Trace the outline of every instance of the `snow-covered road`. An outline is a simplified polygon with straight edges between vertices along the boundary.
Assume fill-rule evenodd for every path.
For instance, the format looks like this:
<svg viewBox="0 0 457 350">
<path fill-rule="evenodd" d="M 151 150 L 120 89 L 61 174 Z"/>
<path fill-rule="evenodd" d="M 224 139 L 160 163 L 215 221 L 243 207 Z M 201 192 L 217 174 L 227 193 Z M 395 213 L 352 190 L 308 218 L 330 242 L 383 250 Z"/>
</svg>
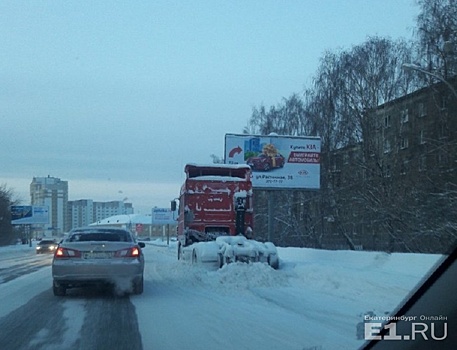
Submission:
<svg viewBox="0 0 457 350">
<path fill-rule="evenodd" d="M 356 337 L 357 324 L 363 321 L 363 316 L 369 312 L 381 315 L 392 311 L 438 260 L 439 255 L 389 254 L 377 252 L 330 251 L 294 248 L 278 248 L 282 267 L 276 271 L 263 264 L 232 264 L 219 269 L 214 266 L 202 265 L 193 266 L 189 262 L 176 260 L 176 247 L 173 242 L 168 246 L 161 242 L 153 242 L 144 249 L 146 259 L 144 295 L 119 298 L 103 291 L 85 291 L 71 290 L 66 298 L 52 296 L 50 266 L 8 281 L 0 281 L 0 344 L 9 344 L 9 349 L 125 349 L 128 343 L 128 349 L 294 349 L 356 349 L 364 343 Z M 16 255 L 30 254 L 30 248 L 21 248 Z M 0 260 L 0 269 L 9 267 L 5 260 Z M 2 256 L 9 256 L 3 247 Z"/>
</svg>

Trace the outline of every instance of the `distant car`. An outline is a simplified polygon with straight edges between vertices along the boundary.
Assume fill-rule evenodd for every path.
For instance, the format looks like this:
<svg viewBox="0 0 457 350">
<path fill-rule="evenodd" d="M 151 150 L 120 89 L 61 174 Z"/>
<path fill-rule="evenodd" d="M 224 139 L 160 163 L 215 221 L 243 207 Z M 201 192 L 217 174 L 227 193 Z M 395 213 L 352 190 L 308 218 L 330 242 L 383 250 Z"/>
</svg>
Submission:
<svg viewBox="0 0 457 350">
<path fill-rule="evenodd" d="M 143 288 L 144 256 L 141 248 L 145 248 L 145 243 L 136 241 L 130 232 L 124 229 L 104 226 L 89 227 L 74 229 L 68 235 L 60 244 L 55 252 L 52 264 L 53 290 L 55 296 L 64 296 L 68 288 L 81 287 L 96 284 L 108 284 L 122 286 L 125 292 L 132 292 L 136 294 L 142 294 Z"/>
<path fill-rule="evenodd" d="M 251 168 L 253 170 L 259 170 L 268 171 L 274 168 L 281 168 L 283 167 L 285 163 L 285 159 L 282 155 L 278 154 L 276 156 L 272 157 L 262 153 L 258 156 L 256 157 L 252 157 L 248 158 L 247 163 Z"/>
<path fill-rule="evenodd" d="M 36 246 L 36 252 L 37 254 L 50 253 L 54 253 L 58 246 L 58 245 L 55 240 L 41 240 Z"/>
</svg>

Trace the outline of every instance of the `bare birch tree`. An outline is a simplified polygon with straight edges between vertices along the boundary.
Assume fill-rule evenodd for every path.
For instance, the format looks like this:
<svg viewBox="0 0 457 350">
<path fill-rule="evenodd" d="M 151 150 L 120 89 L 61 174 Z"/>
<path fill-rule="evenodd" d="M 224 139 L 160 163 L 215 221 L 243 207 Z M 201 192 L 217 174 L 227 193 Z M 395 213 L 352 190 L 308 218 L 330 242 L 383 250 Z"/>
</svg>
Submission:
<svg viewBox="0 0 457 350">
<path fill-rule="evenodd" d="M 11 215 L 10 206 L 16 204 L 16 201 L 13 199 L 14 195 L 13 191 L 4 184 L 0 185 L 0 245 L 7 245 L 12 243 L 14 236 L 13 228 L 11 224 Z"/>
<path fill-rule="evenodd" d="M 437 73 L 446 79 L 450 76 L 457 74 L 457 0 L 417 0 L 417 4 L 421 7 L 421 11 L 417 19 L 417 27 L 415 33 L 418 39 L 420 59 L 426 69 Z M 430 79 L 430 76 L 425 77 Z"/>
</svg>

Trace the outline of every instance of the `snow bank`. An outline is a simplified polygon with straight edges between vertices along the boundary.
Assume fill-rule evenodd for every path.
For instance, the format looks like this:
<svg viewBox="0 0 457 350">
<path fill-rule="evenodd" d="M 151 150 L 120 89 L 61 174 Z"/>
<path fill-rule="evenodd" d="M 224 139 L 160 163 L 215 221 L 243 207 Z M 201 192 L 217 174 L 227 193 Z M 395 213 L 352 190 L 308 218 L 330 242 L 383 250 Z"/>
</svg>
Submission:
<svg viewBox="0 0 457 350">
<path fill-rule="evenodd" d="M 390 254 L 379 252 L 336 251 L 296 248 L 278 248 L 281 266 L 277 271 L 263 263 L 233 263 L 218 269 L 216 265 L 208 264 L 193 265 L 188 261 L 176 261 L 176 245 L 167 247 L 148 246 L 144 252 L 150 257 L 147 274 L 150 288 L 145 290 L 145 295 L 132 299 L 137 308 L 144 344 L 152 344 L 159 348 L 183 347 L 223 349 L 305 349 L 315 347 L 319 349 L 353 349 L 362 346 L 363 340 L 357 339 L 357 325 L 367 313 L 382 315 L 391 313 L 420 281 L 442 256 L 438 255 L 410 254 Z M 174 323 L 182 339 L 163 339 L 160 334 L 167 331 L 159 326 L 158 322 Z M 171 301 L 176 305 L 167 305 Z M 159 316 L 151 316 L 159 312 Z"/>
</svg>

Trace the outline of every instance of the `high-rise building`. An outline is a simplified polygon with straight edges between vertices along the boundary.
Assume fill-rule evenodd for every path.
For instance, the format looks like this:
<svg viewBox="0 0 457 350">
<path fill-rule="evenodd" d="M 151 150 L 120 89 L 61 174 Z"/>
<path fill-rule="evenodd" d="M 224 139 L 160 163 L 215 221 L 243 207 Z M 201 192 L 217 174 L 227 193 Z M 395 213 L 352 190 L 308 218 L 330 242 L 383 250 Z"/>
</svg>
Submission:
<svg viewBox="0 0 457 350">
<path fill-rule="evenodd" d="M 47 177 L 34 177 L 30 186 L 31 205 L 46 206 L 49 208 L 49 224 L 43 226 L 43 235 L 58 235 L 68 230 L 69 226 L 66 219 L 68 200 L 68 182 L 48 175 Z"/>
</svg>

